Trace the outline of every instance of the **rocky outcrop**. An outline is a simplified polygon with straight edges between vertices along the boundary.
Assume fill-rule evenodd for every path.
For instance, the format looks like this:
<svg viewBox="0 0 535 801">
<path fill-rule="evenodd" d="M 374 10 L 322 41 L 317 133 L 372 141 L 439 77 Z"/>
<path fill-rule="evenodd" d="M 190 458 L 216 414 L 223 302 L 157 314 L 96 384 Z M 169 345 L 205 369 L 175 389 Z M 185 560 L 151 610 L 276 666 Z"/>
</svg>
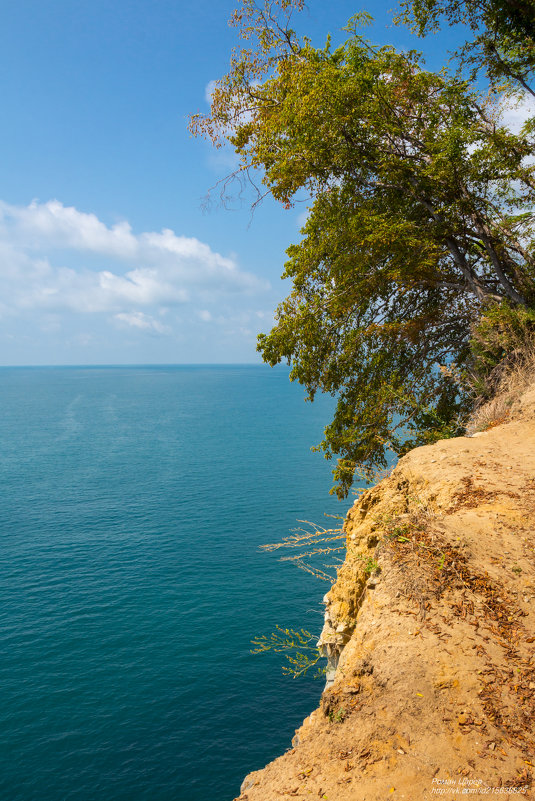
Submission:
<svg viewBox="0 0 535 801">
<path fill-rule="evenodd" d="M 439 796 L 466 795 L 535 798 L 535 646 L 535 391 L 526 392 L 515 419 L 477 435 L 442 441 L 413 451 L 400 461 L 390 476 L 356 500 L 345 521 L 346 559 L 325 601 L 326 613 L 320 644 L 329 662 L 328 681 L 320 705 L 298 729 L 290 750 L 262 770 L 250 774 L 243 783 L 240 801 L 274 801 L 279 798 L 323 798 L 332 801 L 367 801 L 401 798 L 411 801 Z"/>
</svg>

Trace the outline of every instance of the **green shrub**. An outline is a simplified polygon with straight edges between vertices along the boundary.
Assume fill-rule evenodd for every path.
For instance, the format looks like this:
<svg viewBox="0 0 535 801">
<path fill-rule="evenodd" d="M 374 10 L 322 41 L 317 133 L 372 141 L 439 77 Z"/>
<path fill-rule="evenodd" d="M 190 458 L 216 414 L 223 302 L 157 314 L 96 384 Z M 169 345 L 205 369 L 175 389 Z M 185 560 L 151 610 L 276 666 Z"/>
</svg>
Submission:
<svg viewBox="0 0 535 801">
<path fill-rule="evenodd" d="M 477 399 L 489 399 L 495 395 L 506 373 L 519 367 L 532 358 L 535 345 L 535 310 L 502 302 L 488 307 L 472 330 L 471 347 L 473 359 L 468 380 Z"/>
</svg>

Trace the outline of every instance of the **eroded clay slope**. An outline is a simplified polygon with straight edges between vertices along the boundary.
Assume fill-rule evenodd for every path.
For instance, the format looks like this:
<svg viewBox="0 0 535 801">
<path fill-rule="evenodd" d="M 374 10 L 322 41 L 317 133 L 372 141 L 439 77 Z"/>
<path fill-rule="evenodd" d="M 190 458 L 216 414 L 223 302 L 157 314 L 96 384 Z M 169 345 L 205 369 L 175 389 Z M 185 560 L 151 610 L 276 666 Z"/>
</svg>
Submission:
<svg viewBox="0 0 535 801">
<path fill-rule="evenodd" d="M 535 682 L 535 389 L 525 394 L 518 418 L 476 436 L 453 439 L 416 449 L 402 459 L 389 477 L 363 495 L 349 511 L 344 527 L 347 537 L 347 558 L 327 599 L 325 624 L 321 640 L 334 666 L 339 661 L 332 685 L 323 694 L 321 706 L 302 723 L 290 750 L 262 770 L 250 774 L 243 783 L 240 801 L 323 798 L 329 801 L 369 801 L 400 798 L 412 800 L 463 795 L 535 798 Z"/>
</svg>

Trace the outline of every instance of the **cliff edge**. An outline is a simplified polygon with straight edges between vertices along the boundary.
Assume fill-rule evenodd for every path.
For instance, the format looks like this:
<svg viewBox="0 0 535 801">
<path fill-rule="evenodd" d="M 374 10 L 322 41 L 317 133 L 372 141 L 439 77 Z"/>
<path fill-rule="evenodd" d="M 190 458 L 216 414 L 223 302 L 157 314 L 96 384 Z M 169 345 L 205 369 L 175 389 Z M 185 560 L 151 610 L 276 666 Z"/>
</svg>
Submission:
<svg viewBox="0 0 535 801">
<path fill-rule="evenodd" d="M 319 706 L 297 731 L 290 750 L 263 769 L 246 776 L 238 801 L 273 801 L 286 798 L 337 801 L 370 801 L 400 798 L 409 801 L 471 794 L 535 800 L 535 385 L 523 394 L 515 413 L 487 431 L 418 448 L 402 458 L 389 477 L 361 495 L 349 511 L 344 526 L 348 554 L 326 599 L 325 623 L 320 642 L 329 659 L 328 684 Z"/>
</svg>

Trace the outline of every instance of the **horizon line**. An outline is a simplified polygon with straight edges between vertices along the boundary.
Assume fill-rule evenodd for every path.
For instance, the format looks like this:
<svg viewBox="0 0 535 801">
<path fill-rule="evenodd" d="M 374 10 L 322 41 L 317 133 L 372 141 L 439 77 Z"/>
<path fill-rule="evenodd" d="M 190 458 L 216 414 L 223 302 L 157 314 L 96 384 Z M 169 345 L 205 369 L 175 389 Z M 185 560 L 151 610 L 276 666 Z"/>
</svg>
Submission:
<svg viewBox="0 0 535 801">
<path fill-rule="evenodd" d="M 161 362 L 149 362 L 101 363 L 69 363 L 47 364 L 0 364 L 0 369 L 19 369 L 30 368 L 34 369 L 59 368 L 97 368 L 130 367 L 213 367 L 262 366 L 271 367 L 263 361 L 254 362 Z M 275 368 L 282 365 L 274 365 Z"/>
</svg>

